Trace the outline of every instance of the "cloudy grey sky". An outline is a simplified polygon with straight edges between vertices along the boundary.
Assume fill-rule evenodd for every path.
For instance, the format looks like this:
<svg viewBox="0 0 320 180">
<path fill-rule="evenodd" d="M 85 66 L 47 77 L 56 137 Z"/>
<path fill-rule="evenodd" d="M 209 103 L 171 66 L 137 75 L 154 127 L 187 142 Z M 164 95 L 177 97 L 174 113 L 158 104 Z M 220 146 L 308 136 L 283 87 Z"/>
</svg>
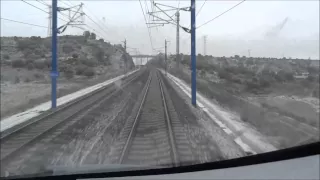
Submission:
<svg viewBox="0 0 320 180">
<path fill-rule="evenodd" d="M 284 56 L 289 57 L 308 58 L 319 59 L 319 1 L 285 1 L 287 0 L 275 1 L 248 0 L 237 7 L 215 20 L 197 29 L 197 53 L 203 54 L 203 36 L 207 35 L 207 53 L 216 56 L 248 55 L 248 49 L 251 49 L 251 56 L 278 57 Z M 85 21 L 87 25 L 83 27 L 92 31 L 94 29 L 99 36 L 112 43 L 121 43 L 126 37 L 128 47 L 138 48 L 140 52 L 147 54 L 155 53 L 152 49 L 148 32 L 143 15 L 140 4 L 138 0 L 118 1 L 104 0 L 96 1 L 77 1 L 58 1 L 59 6 L 66 7 L 66 4 L 73 5 L 84 3 L 84 12 L 88 14 L 93 20 L 100 24 L 101 28 L 96 25 L 86 17 Z M 44 26 L 48 26 L 48 14 L 37 9 L 19 0 L 1 0 L 1 17 L 35 24 Z M 48 30 L 44 28 L 30 26 L 1 20 L 1 36 L 46 36 Z M 198 15 L 196 21 L 197 26 L 213 18 L 241 1 L 223 1 L 207 0 Z M 164 38 L 170 41 L 168 48 L 169 53 L 175 53 L 175 26 L 169 24 L 162 27 L 150 29 L 153 48 L 164 47 Z M 190 35 L 181 29 L 181 44 L 180 51 L 186 54 L 190 54 Z M 185 7 L 190 6 L 190 0 L 173 0 L 169 1 L 157 0 L 155 2 L 167 5 Z M 181 26 L 190 27 L 190 12 L 181 12 Z M 48 12 L 48 7 L 37 1 L 33 0 L 25 0 L 28 2 Z M 150 0 L 141 0 L 144 12 L 151 11 L 151 5 Z M 82 34 L 82 30 L 71 27 L 63 34 Z M 197 0 L 196 8 L 198 12 L 204 1 Z M 65 23 L 59 20 L 59 25 Z M 280 26 L 285 21 L 284 25 L 281 29 Z M 173 10 L 169 15 L 173 15 Z M 51 1 L 45 1 L 47 4 Z M 60 15 L 61 18 L 67 19 Z M 147 20 L 150 18 L 146 16 Z"/>
</svg>

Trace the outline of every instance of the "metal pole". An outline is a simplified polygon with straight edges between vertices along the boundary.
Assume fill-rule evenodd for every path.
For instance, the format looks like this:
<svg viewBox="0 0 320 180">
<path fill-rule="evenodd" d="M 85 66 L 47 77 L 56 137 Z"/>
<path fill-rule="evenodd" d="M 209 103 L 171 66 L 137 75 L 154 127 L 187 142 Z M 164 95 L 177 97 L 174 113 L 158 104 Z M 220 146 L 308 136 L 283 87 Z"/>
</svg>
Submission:
<svg viewBox="0 0 320 180">
<path fill-rule="evenodd" d="M 127 67 L 126 54 L 126 38 L 124 41 L 124 48 L 125 52 L 124 56 L 125 54 L 124 59 L 124 69 L 125 75 L 127 71 Z"/>
<path fill-rule="evenodd" d="M 167 77 L 167 42 L 165 38 L 165 74 Z"/>
<path fill-rule="evenodd" d="M 192 71 L 192 75 L 191 79 L 192 83 L 191 86 L 192 91 L 191 93 L 192 99 L 192 103 L 195 107 L 196 105 L 196 31 L 195 27 L 196 23 L 195 12 L 195 0 L 191 0 L 191 53 Z"/>
<path fill-rule="evenodd" d="M 57 79 L 58 75 L 57 54 L 57 15 L 57 1 L 59 0 L 52 0 L 52 63 L 51 80 L 52 78 L 51 101 L 52 103 L 51 108 L 56 108 L 56 104 Z"/>
<path fill-rule="evenodd" d="M 48 7 L 49 9 L 48 24 L 48 29 L 47 36 L 50 37 L 52 36 L 52 6 L 49 5 Z"/>
<path fill-rule="evenodd" d="M 177 18 L 176 34 L 176 54 L 177 66 L 179 67 L 180 60 L 179 55 L 179 47 L 180 43 L 179 42 L 180 38 L 179 37 L 180 21 L 180 16 L 179 9 L 176 14 Z"/>
<path fill-rule="evenodd" d="M 204 50 L 204 56 L 206 56 L 206 48 L 207 36 L 205 34 L 204 39 L 204 46 L 203 44 L 204 48 L 203 46 Z"/>
</svg>

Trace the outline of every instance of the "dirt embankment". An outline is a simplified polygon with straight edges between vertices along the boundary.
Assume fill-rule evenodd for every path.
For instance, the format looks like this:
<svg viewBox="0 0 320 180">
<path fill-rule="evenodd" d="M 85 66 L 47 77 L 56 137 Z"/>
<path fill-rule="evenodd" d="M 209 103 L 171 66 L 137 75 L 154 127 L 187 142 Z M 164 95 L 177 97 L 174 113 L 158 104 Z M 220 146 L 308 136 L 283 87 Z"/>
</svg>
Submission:
<svg viewBox="0 0 320 180">
<path fill-rule="evenodd" d="M 1 119 L 6 117 L 33 107 L 39 104 L 50 100 L 51 88 L 51 81 L 50 77 L 51 65 L 51 40 L 47 38 L 34 37 L 28 38 L 6 37 L 1 37 Z M 129 54 L 125 53 L 122 47 L 112 45 L 101 40 L 89 39 L 82 36 L 59 36 L 58 65 L 59 74 L 58 83 L 58 97 L 71 93 L 88 86 L 104 81 L 122 74 L 125 72 L 124 67 L 127 67 L 126 71 L 132 70 L 134 66 L 132 59 Z"/>
<path fill-rule="evenodd" d="M 242 121 L 251 125 L 268 138 L 273 145 L 280 149 L 306 144 L 312 142 L 319 141 L 319 112 L 315 111 L 314 106 L 303 104 L 291 98 L 290 102 L 286 99 L 281 99 L 281 102 L 278 98 L 276 103 L 270 100 L 269 107 L 264 103 L 254 100 L 250 100 L 238 93 L 233 93 L 227 85 L 224 80 L 220 81 L 212 81 L 199 73 L 197 76 L 197 90 L 215 103 L 227 109 L 234 114 L 237 114 Z M 172 60 L 168 70 L 170 73 L 190 84 L 191 84 L 191 76 L 189 66 L 181 65 L 179 69 Z M 319 99 L 310 97 L 310 98 L 319 103 Z M 264 98 L 269 97 L 269 94 L 264 94 Z M 155 63 L 161 68 L 161 63 Z"/>
</svg>

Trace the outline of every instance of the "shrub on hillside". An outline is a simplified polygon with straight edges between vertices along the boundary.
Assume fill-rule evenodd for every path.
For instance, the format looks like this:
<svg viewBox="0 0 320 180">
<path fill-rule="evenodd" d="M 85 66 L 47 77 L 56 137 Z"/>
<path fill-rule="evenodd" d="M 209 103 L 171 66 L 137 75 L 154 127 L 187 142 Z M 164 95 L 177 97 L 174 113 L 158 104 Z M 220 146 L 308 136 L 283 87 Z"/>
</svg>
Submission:
<svg viewBox="0 0 320 180">
<path fill-rule="evenodd" d="M 94 68 L 86 68 L 84 72 L 83 71 L 83 75 L 88 76 L 86 77 L 91 77 L 95 75 L 95 71 Z"/>
<path fill-rule="evenodd" d="M 98 61 L 93 59 L 88 59 L 84 57 L 83 57 L 79 59 L 81 64 L 82 64 L 89 67 L 94 67 L 98 65 Z"/>
<path fill-rule="evenodd" d="M 69 70 L 70 69 L 72 69 L 72 66 L 68 64 L 64 63 L 61 63 L 59 67 L 59 71 L 61 72 L 65 72 Z"/>
<path fill-rule="evenodd" d="M 90 36 L 90 32 L 88 31 L 84 31 L 83 36 L 86 38 L 84 39 L 88 39 Z"/>
<path fill-rule="evenodd" d="M 292 80 L 294 80 L 293 73 L 281 71 L 280 71 L 275 75 L 275 79 L 280 82 L 294 81 Z"/>
<path fill-rule="evenodd" d="M 319 98 L 319 88 L 315 88 L 312 93 L 313 97 Z"/>
<path fill-rule="evenodd" d="M 23 53 L 25 57 L 27 57 L 32 54 L 33 54 L 33 51 L 29 49 L 26 49 L 21 52 Z"/>
<path fill-rule="evenodd" d="M 39 59 L 42 57 L 40 55 L 30 54 L 26 56 L 26 60 L 29 61 L 34 61 Z"/>
<path fill-rule="evenodd" d="M 260 83 L 259 85 L 256 81 L 255 83 L 252 79 L 252 81 L 246 81 L 246 87 L 248 91 L 252 92 L 252 91 L 260 88 Z"/>
<path fill-rule="evenodd" d="M 196 66 L 197 69 L 202 70 L 206 69 L 208 65 L 208 63 L 206 61 L 202 60 L 198 60 Z"/>
<path fill-rule="evenodd" d="M 228 80 L 232 79 L 231 78 L 230 72 L 229 74 L 228 72 L 224 70 L 220 70 L 218 73 L 219 78 Z"/>
<path fill-rule="evenodd" d="M 300 81 L 301 86 L 303 86 L 305 88 L 311 88 L 313 85 L 313 83 L 306 79 L 304 79 Z"/>
<path fill-rule="evenodd" d="M 34 59 L 26 59 L 26 64 L 33 64 L 34 63 Z"/>
<path fill-rule="evenodd" d="M 235 83 L 241 84 L 242 83 L 241 79 L 234 77 L 236 78 L 232 78 L 231 81 Z"/>
<path fill-rule="evenodd" d="M 67 68 L 65 72 L 64 70 L 64 73 L 67 79 L 68 78 L 69 79 L 74 77 L 74 71 L 70 68 L 68 68 L 68 70 Z"/>
<path fill-rule="evenodd" d="M 11 57 L 7 54 L 4 54 L 3 57 L 5 60 L 9 60 L 10 58 Z"/>
<path fill-rule="evenodd" d="M 33 53 L 38 56 L 41 57 L 43 54 L 43 50 L 41 48 L 37 48 L 33 50 Z"/>
<path fill-rule="evenodd" d="M 20 83 L 20 78 L 18 77 L 16 77 L 14 83 Z"/>
<path fill-rule="evenodd" d="M 78 65 L 77 67 L 76 65 L 75 72 L 76 70 L 76 75 L 83 75 L 85 70 L 87 69 L 87 67 L 83 65 Z"/>
<path fill-rule="evenodd" d="M 259 80 L 261 81 L 258 83 L 260 83 L 260 87 L 265 88 L 270 87 L 271 84 L 270 81 L 269 81 L 266 79 L 263 78 Z"/>
<path fill-rule="evenodd" d="M 25 61 L 21 59 L 16 59 L 18 60 L 13 60 L 11 64 L 12 66 L 12 67 L 16 68 L 20 68 L 25 67 L 26 63 Z"/>
<path fill-rule="evenodd" d="M 200 75 L 201 77 L 205 77 L 206 74 L 204 70 L 200 70 Z"/>
<path fill-rule="evenodd" d="M 48 49 L 51 49 L 52 45 L 51 39 L 45 39 L 43 42 L 44 46 Z"/>
<path fill-rule="evenodd" d="M 312 82 L 316 80 L 316 77 L 315 77 L 311 75 L 310 74 L 307 78 L 308 81 Z"/>
<path fill-rule="evenodd" d="M 39 69 L 43 69 L 47 67 L 46 66 L 45 62 L 41 60 L 38 60 L 34 62 L 34 64 L 35 68 Z"/>
<path fill-rule="evenodd" d="M 89 38 L 92 39 L 96 39 L 96 34 L 92 32 L 91 33 Z"/>
<path fill-rule="evenodd" d="M 24 82 L 28 83 L 28 82 L 32 81 L 28 78 L 29 77 L 25 78 Z"/>
<path fill-rule="evenodd" d="M 74 52 L 74 49 L 72 45 L 73 44 L 68 43 L 66 45 L 65 43 L 62 47 L 62 51 L 65 53 L 67 53 L 67 54 L 72 52 L 73 50 Z"/>
<path fill-rule="evenodd" d="M 74 54 L 73 52 L 72 57 L 76 59 L 77 57 L 78 59 L 79 55 L 75 53 Z"/>
<path fill-rule="evenodd" d="M 34 68 L 34 64 L 32 63 L 28 63 L 27 66 L 28 71 L 29 70 L 33 70 Z"/>
<path fill-rule="evenodd" d="M 51 60 L 50 59 L 46 59 L 44 62 L 46 66 L 46 67 L 51 68 Z"/>
<path fill-rule="evenodd" d="M 44 79 L 44 75 L 40 73 L 35 73 L 34 76 L 36 79 Z"/>
<path fill-rule="evenodd" d="M 35 49 L 40 47 L 40 43 L 38 39 L 21 39 L 23 40 L 18 40 L 17 42 L 17 46 L 19 50 L 31 49 Z"/>
</svg>

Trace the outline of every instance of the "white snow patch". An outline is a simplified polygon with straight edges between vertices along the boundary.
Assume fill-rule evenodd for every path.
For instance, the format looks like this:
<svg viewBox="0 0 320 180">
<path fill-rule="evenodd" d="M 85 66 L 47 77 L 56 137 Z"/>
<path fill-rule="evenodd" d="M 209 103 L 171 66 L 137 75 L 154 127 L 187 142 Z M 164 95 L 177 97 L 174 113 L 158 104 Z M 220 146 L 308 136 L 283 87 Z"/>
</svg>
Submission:
<svg viewBox="0 0 320 180">
<path fill-rule="evenodd" d="M 48 101 L 30 109 L 20 113 L 16 114 L 4 119 L 0 122 L 0 132 L 1 132 L 10 128 L 26 121 L 41 114 L 41 113 L 50 109 L 51 107 L 51 101 Z M 133 73 L 137 71 L 138 71 L 138 69 L 128 73 L 125 75 L 121 75 L 112 79 L 110 79 L 104 82 L 97 84 L 93 86 L 89 87 L 83 89 L 67 95 L 59 98 L 57 100 L 57 106 L 60 106 L 73 100 L 77 98 L 87 94 L 103 87 L 114 82 L 119 80 L 125 76 L 131 75 Z"/>
<path fill-rule="evenodd" d="M 277 150 L 274 146 L 264 140 L 263 136 L 252 127 L 245 123 L 241 121 L 241 120 L 231 113 L 226 111 L 222 108 L 215 104 L 214 104 L 208 99 L 203 96 L 197 92 L 197 106 L 201 108 L 218 126 L 222 128 L 224 132 L 233 137 L 235 142 L 246 152 L 250 152 L 250 153 L 254 154 L 272 151 Z M 167 72 L 167 76 L 184 92 L 185 92 L 187 96 L 191 98 L 191 88 L 183 81 L 174 76 Z M 159 69 L 163 74 L 164 70 Z"/>
</svg>

